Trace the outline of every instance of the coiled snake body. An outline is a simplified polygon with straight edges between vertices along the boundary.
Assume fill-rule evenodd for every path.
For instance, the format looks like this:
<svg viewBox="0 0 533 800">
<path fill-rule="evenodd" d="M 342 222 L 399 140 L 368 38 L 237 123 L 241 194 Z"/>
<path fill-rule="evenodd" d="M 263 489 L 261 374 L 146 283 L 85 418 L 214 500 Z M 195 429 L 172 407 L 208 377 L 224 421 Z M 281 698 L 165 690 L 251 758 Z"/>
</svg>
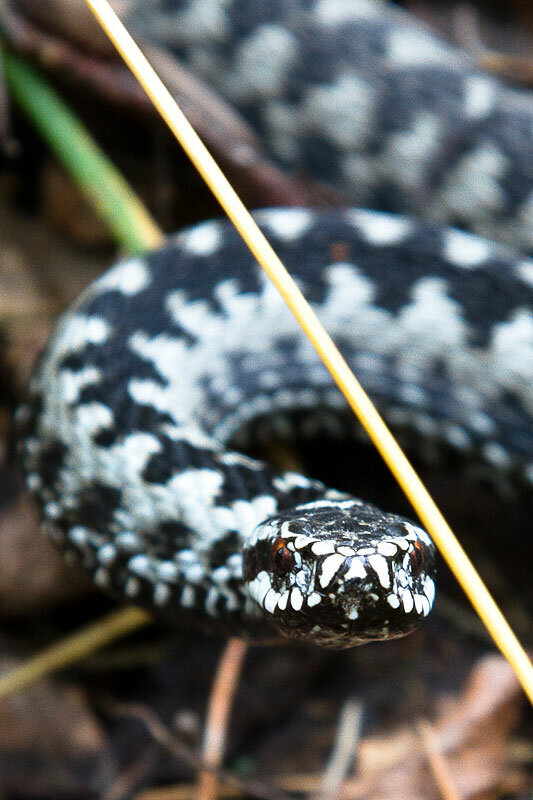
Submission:
<svg viewBox="0 0 533 800">
<path fill-rule="evenodd" d="M 266 642 L 281 635 L 331 647 L 345 647 L 408 633 L 430 612 L 434 596 L 434 548 L 426 533 L 411 522 L 293 472 L 280 473 L 225 446 L 256 418 L 273 414 L 273 425 L 285 429 L 290 411 L 301 411 L 306 428 L 328 424 L 331 411 L 342 412 L 345 402 L 279 297 L 228 223 L 214 221 L 184 231 L 155 253 L 120 264 L 89 287 L 61 320 L 31 383 L 28 401 L 19 411 L 20 448 L 28 485 L 41 501 L 46 528 L 65 550 L 91 570 L 97 583 L 174 621 Z M 357 374 L 387 418 L 411 429 L 414 440 L 431 439 L 465 452 L 482 468 L 522 481 L 533 480 L 531 414 L 533 378 L 532 264 L 516 253 L 472 235 L 407 218 L 359 210 L 325 211 L 278 209 L 258 213 L 259 222 Z"/>
<path fill-rule="evenodd" d="M 272 411 L 341 409 L 345 403 L 284 305 L 227 222 L 209 222 L 187 231 L 156 253 L 118 265 L 90 287 L 61 321 L 30 387 L 32 401 L 19 413 L 28 486 L 39 495 L 49 531 L 94 572 L 95 580 L 178 621 L 190 618 L 214 630 L 239 632 L 257 638 L 272 637 L 272 629 L 335 647 L 407 633 L 430 609 L 433 599 L 433 548 L 423 530 L 297 474 L 280 474 L 222 446 L 249 420 Z M 349 361 L 386 414 L 402 418 L 422 436 L 444 440 L 501 469 L 524 472 L 533 448 L 528 413 L 532 375 L 524 370 L 531 348 L 530 268 L 502 250 L 470 235 L 428 227 L 407 219 L 359 211 L 329 212 L 282 209 L 260 213 L 259 220 Z"/>
<path fill-rule="evenodd" d="M 427 221 L 456 225 L 530 251 L 533 247 L 533 98 L 531 92 L 518 91 L 480 71 L 471 55 L 436 38 L 411 15 L 381 0 L 125 0 L 120 5 L 127 25 L 140 40 L 169 48 L 236 107 L 256 129 L 269 156 L 299 176 L 310 177 L 333 189 L 353 205 L 411 214 Z M 248 158 L 246 147 L 241 145 L 243 162 Z"/>
</svg>

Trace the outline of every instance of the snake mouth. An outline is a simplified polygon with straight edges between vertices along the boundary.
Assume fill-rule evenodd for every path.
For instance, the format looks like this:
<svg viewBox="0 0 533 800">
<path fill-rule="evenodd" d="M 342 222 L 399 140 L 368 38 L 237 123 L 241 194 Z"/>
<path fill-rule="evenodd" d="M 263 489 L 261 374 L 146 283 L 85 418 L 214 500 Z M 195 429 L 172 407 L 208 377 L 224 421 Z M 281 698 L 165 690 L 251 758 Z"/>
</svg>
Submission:
<svg viewBox="0 0 533 800">
<path fill-rule="evenodd" d="M 434 596 L 434 572 L 422 575 L 416 585 L 402 586 L 396 580 L 393 591 L 384 592 L 378 578 L 367 573 L 367 579 L 343 580 L 343 573 L 347 574 L 351 568 L 350 559 L 346 559 L 335 583 L 329 586 L 327 592 L 317 592 L 316 588 L 305 594 L 297 584 L 286 590 L 277 591 L 272 585 L 271 578 L 266 571 L 261 571 L 249 585 L 250 594 L 273 625 L 285 638 L 303 640 L 331 649 L 342 649 L 377 641 L 403 637 L 415 630 L 431 610 Z"/>
<path fill-rule="evenodd" d="M 283 637 L 292 640 L 307 642 L 332 650 L 345 649 L 377 641 L 401 638 L 413 632 L 419 625 L 422 618 L 415 613 L 405 614 L 392 614 L 379 605 L 359 610 L 357 619 L 351 621 L 333 602 L 329 606 L 326 602 L 323 609 L 319 615 L 302 614 L 297 618 L 279 612 L 271 616 L 273 623 Z"/>
</svg>

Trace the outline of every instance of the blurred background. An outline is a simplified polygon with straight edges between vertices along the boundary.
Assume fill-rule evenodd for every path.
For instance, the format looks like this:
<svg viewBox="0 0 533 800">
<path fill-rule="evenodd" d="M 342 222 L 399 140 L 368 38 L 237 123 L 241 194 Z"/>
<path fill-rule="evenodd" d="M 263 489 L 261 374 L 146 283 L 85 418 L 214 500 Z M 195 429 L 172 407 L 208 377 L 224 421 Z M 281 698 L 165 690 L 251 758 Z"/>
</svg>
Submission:
<svg viewBox="0 0 533 800">
<path fill-rule="evenodd" d="M 35 362 L 52 329 L 55 316 L 123 252 L 142 251 L 142 235 L 121 238 L 86 195 L 106 191 L 112 178 L 90 159 L 82 181 L 64 161 L 81 161 L 88 151 L 76 138 L 85 127 L 165 233 L 218 214 L 217 205 L 80 0 L 1 0 L 0 45 L 4 56 L 0 73 L 0 669 L 6 673 L 43 648 L 110 611 L 116 604 L 101 595 L 78 569 L 65 564 L 53 545 L 39 531 L 37 510 L 24 491 L 15 456 L 12 419 Z M 532 798 L 533 720 L 508 666 L 495 653 L 484 630 L 443 565 L 439 595 L 432 621 L 407 639 L 336 654 L 286 647 L 248 650 L 228 729 L 224 767 L 243 784 L 221 783 L 220 796 L 291 797 L 305 795 L 350 798 Z M 198 794 L 197 774 L 207 702 L 224 642 L 152 626 L 0 701 L 0 798 L 184 798 Z M 430 200 L 420 191 L 379 196 L 333 180 L 314 158 L 291 162 L 289 148 L 265 130 L 262 93 L 228 92 L 210 78 L 203 51 L 173 45 L 170 20 L 185 22 L 181 3 L 115 0 L 116 7 L 248 206 L 360 204 L 418 213 Z M 497 497 L 490 486 L 459 480 L 452 457 L 444 464 L 416 464 L 521 639 L 531 648 L 531 497 Z M 530 107 L 533 81 L 533 6 L 526 0 L 456 3 L 414 0 L 403 4 L 415 26 L 422 23 L 459 51 L 464 62 L 500 80 Z M 350 490 L 364 462 L 364 483 L 357 493 L 407 514 L 408 506 L 377 456 L 364 444 L 323 442 L 272 443 L 268 453 L 282 464 L 295 457 L 309 474 Z M 192 3 L 206 26 L 216 27 L 223 1 Z M 431 757 L 436 741 L 446 760 L 443 784 Z M 263 0 L 265 7 L 289 15 L 293 4 Z M 516 245 L 511 228 L 501 226 L 494 235 Z M 348 749 L 336 739 L 339 727 L 349 733 Z M 51 118 L 58 130 L 46 129 Z"/>
</svg>

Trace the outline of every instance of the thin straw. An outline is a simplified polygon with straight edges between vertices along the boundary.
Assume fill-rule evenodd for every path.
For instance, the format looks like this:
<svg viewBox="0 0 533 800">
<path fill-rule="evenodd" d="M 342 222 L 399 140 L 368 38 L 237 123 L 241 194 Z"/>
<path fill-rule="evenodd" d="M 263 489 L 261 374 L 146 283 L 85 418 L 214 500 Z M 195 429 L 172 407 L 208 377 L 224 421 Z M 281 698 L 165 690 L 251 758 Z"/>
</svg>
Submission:
<svg viewBox="0 0 533 800">
<path fill-rule="evenodd" d="M 529 699 L 533 704 L 533 666 L 475 569 L 418 476 L 324 328 L 230 184 L 164 85 L 106 0 L 86 0 L 87 4 L 196 167 L 251 251 L 278 289 L 408 498 L 499 648 L 513 668 Z"/>
<path fill-rule="evenodd" d="M 141 628 L 151 621 L 150 614 L 134 606 L 115 610 L 102 619 L 68 636 L 47 648 L 4 675 L 0 676 L 0 699 L 11 693 L 17 692 L 54 671 L 71 665 L 91 654 L 96 650 L 117 639 Z"/>
</svg>

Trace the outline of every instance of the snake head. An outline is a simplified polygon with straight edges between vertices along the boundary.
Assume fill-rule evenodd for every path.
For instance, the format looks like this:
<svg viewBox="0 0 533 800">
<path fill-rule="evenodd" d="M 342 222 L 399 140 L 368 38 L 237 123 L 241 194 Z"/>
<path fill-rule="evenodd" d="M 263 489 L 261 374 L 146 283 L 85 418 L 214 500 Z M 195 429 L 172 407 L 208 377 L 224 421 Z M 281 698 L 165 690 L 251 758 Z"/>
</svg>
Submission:
<svg viewBox="0 0 533 800">
<path fill-rule="evenodd" d="M 370 641 L 401 637 L 411 632 L 430 611 L 434 600 L 435 549 L 427 533 L 402 517 L 382 512 L 372 505 L 351 498 L 342 500 L 320 500 L 297 507 L 265 521 L 255 529 L 244 555 L 245 577 L 249 594 L 280 633 L 287 638 L 300 638 L 325 647 L 337 649 L 363 644 Z"/>
</svg>

